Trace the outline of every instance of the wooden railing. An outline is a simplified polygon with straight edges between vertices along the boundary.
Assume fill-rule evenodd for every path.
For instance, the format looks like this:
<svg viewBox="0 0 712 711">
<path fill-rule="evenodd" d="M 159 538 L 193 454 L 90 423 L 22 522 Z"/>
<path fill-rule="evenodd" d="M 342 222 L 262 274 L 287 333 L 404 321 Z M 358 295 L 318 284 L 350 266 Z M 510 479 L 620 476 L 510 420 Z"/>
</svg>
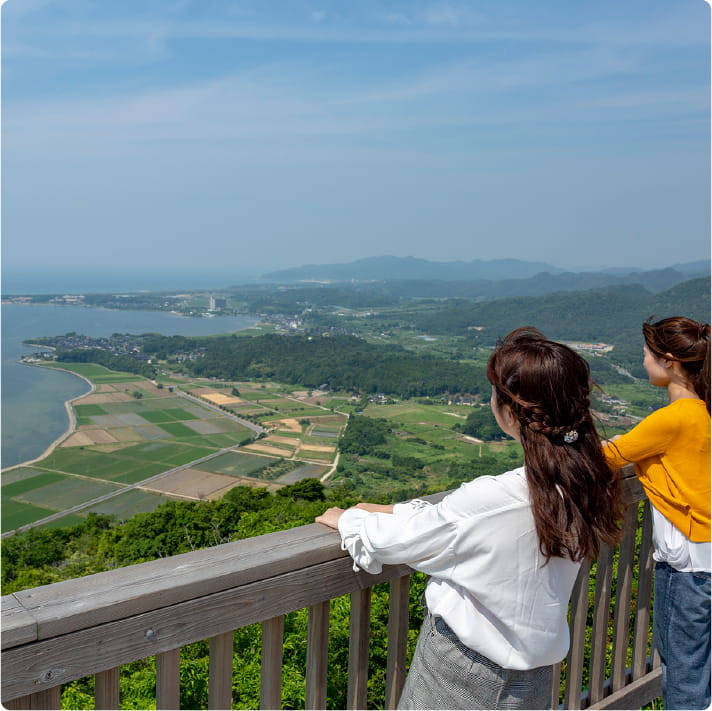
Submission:
<svg viewBox="0 0 712 711">
<path fill-rule="evenodd" d="M 306 708 L 326 708 L 329 600 L 350 593 L 351 599 L 347 709 L 366 709 L 371 589 L 377 582 L 390 581 L 385 708 L 395 708 L 406 675 L 410 569 L 404 566 L 387 567 L 379 576 L 353 571 L 350 558 L 341 549 L 336 531 L 314 524 L 19 592 L 2 598 L 2 703 L 9 709 L 58 709 L 61 684 L 95 674 L 96 709 L 119 709 L 119 666 L 156 655 L 156 708 L 179 709 L 179 654 L 181 647 L 201 640 L 210 639 L 208 709 L 232 708 L 233 631 L 250 624 L 262 623 L 261 708 L 275 709 L 281 706 L 282 640 L 285 614 L 307 607 L 309 612 L 305 692 Z M 605 546 L 596 564 L 583 566 L 571 600 L 571 647 L 568 658 L 556 668 L 553 697 L 564 708 L 637 708 L 660 695 L 661 669 L 649 645 L 650 603 L 652 590 L 651 515 L 634 475 L 626 479 L 629 502 L 624 539 L 617 552 Z"/>
</svg>

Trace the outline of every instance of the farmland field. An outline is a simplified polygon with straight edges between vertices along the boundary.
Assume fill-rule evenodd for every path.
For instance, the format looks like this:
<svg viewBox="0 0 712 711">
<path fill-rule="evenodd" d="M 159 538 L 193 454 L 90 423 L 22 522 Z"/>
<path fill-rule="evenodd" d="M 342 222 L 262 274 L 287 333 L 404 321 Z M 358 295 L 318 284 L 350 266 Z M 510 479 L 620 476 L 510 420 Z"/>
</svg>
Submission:
<svg viewBox="0 0 712 711">
<path fill-rule="evenodd" d="M 250 454 L 230 452 L 221 455 L 201 464 L 200 468 L 206 471 L 231 475 L 232 476 L 248 476 L 280 460 L 279 459 Z"/>
</svg>

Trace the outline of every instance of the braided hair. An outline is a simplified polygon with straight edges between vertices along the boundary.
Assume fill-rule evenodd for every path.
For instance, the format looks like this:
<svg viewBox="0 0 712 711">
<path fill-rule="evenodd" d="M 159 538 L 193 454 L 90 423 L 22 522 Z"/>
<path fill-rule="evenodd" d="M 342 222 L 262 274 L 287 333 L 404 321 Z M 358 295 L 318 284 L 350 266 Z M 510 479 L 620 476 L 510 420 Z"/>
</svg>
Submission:
<svg viewBox="0 0 712 711">
<path fill-rule="evenodd" d="M 610 470 L 603 456 L 599 438 L 590 411 L 590 374 L 587 362 L 569 347 L 547 339 L 534 327 L 524 327 L 514 331 L 498 344 L 488 361 L 487 376 L 492 386 L 496 406 L 509 408 L 518 425 L 534 518 L 542 554 L 546 557 L 568 557 L 574 561 L 598 556 L 600 540 L 611 544 L 620 539 L 619 523 L 623 507 L 620 481 L 617 473 Z"/>
<path fill-rule="evenodd" d="M 645 322 L 642 327 L 645 342 L 649 350 L 659 358 L 680 362 L 690 384 L 700 399 L 705 402 L 708 412 L 710 412 L 710 325 L 684 317 L 669 317 L 653 323 L 652 318 Z"/>
</svg>

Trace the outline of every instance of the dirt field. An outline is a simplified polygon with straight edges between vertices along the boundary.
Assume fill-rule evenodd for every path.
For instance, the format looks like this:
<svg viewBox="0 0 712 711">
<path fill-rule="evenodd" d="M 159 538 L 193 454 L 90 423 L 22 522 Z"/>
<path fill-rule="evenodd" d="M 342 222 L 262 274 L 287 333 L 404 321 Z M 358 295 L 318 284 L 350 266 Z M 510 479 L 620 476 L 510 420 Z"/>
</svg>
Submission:
<svg viewBox="0 0 712 711">
<path fill-rule="evenodd" d="M 140 488 L 145 491 L 168 494 L 193 500 L 213 500 L 219 498 L 230 489 L 237 485 L 245 485 L 242 479 L 248 479 L 244 477 L 237 478 L 225 475 L 211 473 L 189 468 L 159 478 L 148 485 Z"/>
<path fill-rule="evenodd" d="M 86 396 L 75 402 L 76 405 L 97 404 L 124 402 L 134 400 L 133 396 L 131 394 L 124 392 L 96 392 Z"/>
<path fill-rule="evenodd" d="M 293 418 L 288 418 L 284 419 L 276 420 L 271 420 L 265 423 L 265 425 L 277 427 L 279 429 L 296 432 L 301 432 L 302 428 L 298 421 Z"/>
<path fill-rule="evenodd" d="M 117 443 L 117 439 L 105 430 L 99 429 L 84 429 L 86 430 L 77 431 L 61 444 L 62 447 L 83 446 L 87 446 L 99 444 Z"/>
<path fill-rule="evenodd" d="M 300 444 L 300 440 L 296 438 L 285 437 L 276 435 L 270 435 L 264 440 L 266 444 L 272 442 L 279 444 L 286 444 L 292 447 L 296 447 Z"/>
<path fill-rule="evenodd" d="M 233 396 L 226 395 L 222 393 L 213 392 L 213 393 L 204 394 L 201 396 L 215 404 L 227 406 L 242 403 L 243 401 L 241 398 Z"/>
<path fill-rule="evenodd" d="M 326 446 L 309 444 L 305 444 L 300 448 L 300 452 L 308 451 L 321 452 L 334 452 L 337 448 L 334 446 Z"/>
<path fill-rule="evenodd" d="M 289 457 L 293 454 L 289 450 L 272 447 L 259 443 L 252 443 L 242 448 L 243 450 L 250 451 L 257 451 L 282 457 Z"/>
</svg>

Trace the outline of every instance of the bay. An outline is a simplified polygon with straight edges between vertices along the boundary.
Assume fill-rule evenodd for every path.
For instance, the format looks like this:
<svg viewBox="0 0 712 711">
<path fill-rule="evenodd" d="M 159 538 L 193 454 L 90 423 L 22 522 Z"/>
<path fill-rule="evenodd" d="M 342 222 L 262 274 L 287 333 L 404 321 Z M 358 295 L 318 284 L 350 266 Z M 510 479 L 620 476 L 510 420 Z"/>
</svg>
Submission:
<svg viewBox="0 0 712 711">
<path fill-rule="evenodd" d="M 160 311 L 129 311 L 59 305 L 3 304 L 1 308 L 2 362 L 0 423 L 1 437 L 0 464 L 3 468 L 21 463 L 40 456 L 50 444 L 65 433 L 70 424 L 64 402 L 87 392 L 89 388 L 87 382 L 73 374 L 20 364 L 19 358 L 38 349 L 21 345 L 23 341 L 42 336 L 56 336 L 71 332 L 97 337 L 121 333 L 139 334 L 153 332 L 165 335 L 199 336 L 233 332 L 246 328 L 257 322 L 257 318 L 250 316 L 217 316 L 210 318 L 191 318 Z"/>
</svg>

